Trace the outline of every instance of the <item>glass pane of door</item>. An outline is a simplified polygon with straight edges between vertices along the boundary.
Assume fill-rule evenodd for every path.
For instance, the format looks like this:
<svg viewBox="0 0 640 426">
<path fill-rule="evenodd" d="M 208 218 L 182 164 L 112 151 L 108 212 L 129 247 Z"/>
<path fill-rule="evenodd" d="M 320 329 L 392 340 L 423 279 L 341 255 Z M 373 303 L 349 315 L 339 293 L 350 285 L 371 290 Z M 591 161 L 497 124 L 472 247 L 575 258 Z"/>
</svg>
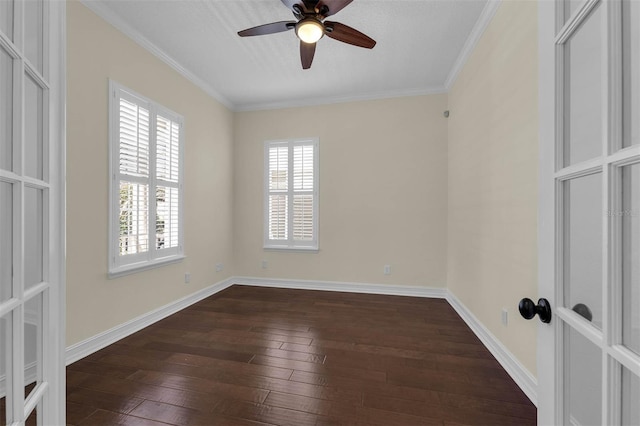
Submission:
<svg viewBox="0 0 640 426">
<path fill-rule="evenodd" d="M 12 164 L 13 146 L 13 85 L 13 58 L 0 46 L 0 169 L 13 170 Z"/>
<path fill-rule="evenodd" d="M 42 340 L 43 336 L 42 329 L 42 317 L 43 301 L 42 292 L 25 303 L 24 308 L 24 369 L 25 399 L 33 391 L 39 382 L 42 354 Z"/>
<path fill-rule="evenodd" d="M 623 54 L 623 147 L 626 147 L 640 143 L 640 1 L 623 0 L 622 23 L 623 36 L 622 40 Z"/>
<path fill-rule="evenodd" d="M 634 374 L 627 369 L 623 367 L 622 370 L 622 424 L 626 426 L 635 426 L 640 425 L 640 377 Z"/>
<path fill-rule="evenodd" d="M 602 422 L 602 354 L 600 349 L 570 326 L 564 325 L 564 369 L 565 391 L 564 425 L 589 425 L 600 426 Z"/>
<path fill-rule="evenodd" d="M 622 210 L 619 214 L 622 222 L 622 286 L 622 344 L 640 356 L 640 163 L 622 167 Z"/>
<path fill-rule="evenodd" d="M 602 147 L 603 133 L 603 87 L 604 83 L 601 64 L 603 59 L 602 20 L 602 8 L 600 4 L 590 15 L 587 20 L 569 40 L 565 45 L 564 54 L 565 78 L 564 111 L 564 162 L 566 166 L 600 156 L 603 151 Z"/>
<path fill-rule="evenodd" d="M 44 215 L 43 204 L 43 190 L 34 188 L 26 187 L 24 193 L 24 221 L 25 223 L 24 256 L 25 269 L 24 274 L 24 288 L 27 290 L 43 281 L 43 260 L 44 248 L 43 219 Z"/>
<path fill-rule="evenodd" d="M 5 301 L 11 298 L 13 293 L 12 289 L 13 283 L 12 271 L 13 265 L 13 188 L 11 183 L 0 181 L 0 304 Z"/>
<path fill-rule="evenodd" d="M 24 8 L 24 52 L 27 58 L 39 73 L 42 74 L 44 61 L 43 54 L 43 0 L 26 0 Z"/>
<path fill-rule="evenodd" d="M 13 14 L 14 4 L 13 0 L 0 0 L 0 31 L 5 35 L 11 40 L 13 41 Z"/>
<path fill-rule="evenodd" d="M 38 417 L 37 413 L 38 411 L 38 407 L 36 407 L 30 414 L 27 419 L 25 423 L 25 425 L 29 426 L 33 425 L 34 426 L 38 424 Z"/>
<path fill-rule="evenodd" d="M 565 229 L 564 260 L 564 306 L 573 310 L 601 330 L 602 324 L 602 219 L 603 212 L 602 199 L 602 174 L 594 174 L 569 180 L 564 183 L 565 199 L 564 213 Z"/>
<path fill-rule="evenodd" d="M 25 145 L 24 149 L 25 161 L 25 175 L 39 179 L 43 179 L 43 157 L 44 153 L 43 134 L 43 103 L 44 101 L 43 90 L 35 80 L 27 74 L 25 76 L 25 124 L 24 128 L 25 134 L 24 141 Z"/>
</svg>

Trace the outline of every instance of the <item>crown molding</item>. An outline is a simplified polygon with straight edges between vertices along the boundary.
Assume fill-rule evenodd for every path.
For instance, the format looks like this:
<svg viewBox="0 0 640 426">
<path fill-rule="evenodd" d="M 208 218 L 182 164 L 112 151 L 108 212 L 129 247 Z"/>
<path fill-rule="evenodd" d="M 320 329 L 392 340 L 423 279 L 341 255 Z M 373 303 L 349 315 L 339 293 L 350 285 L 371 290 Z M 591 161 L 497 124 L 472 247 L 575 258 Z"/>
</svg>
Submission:
<svg viewBox="0 0 640 426">
<path fill-rule="evenodd" d="M 133 28 L 99 1 L 83 0 L 79 1 L 94 13 L 162 61 L 181 75 L 206 93 L 214 99 L 222 104 L 230 110 L 235 110 L 235 106 L 227 99 L 218 92 L 210 85 L 187 69 L 169 55 L 146 38 L 140 32 Z"/>
<path fill-rule="evenodd" d="M 502 0 L 488 0 L 488 1 L 483 10 L 474 27 L 469 35 L 445 82 L 445 87 L 447 92 L 451 89 L 459 74 L 470 57 L 489 24 L 492 20 L 501 4 Z"/>
<path fill-rule="evenodd" d="M 237 105 L 234 111 L 239 112 L 270 110 L 325 105 L 365 101 L 407 97 L 421 96 L 447 93 L 447 88 L 443 86 L 438 86 L 424 89 L 415 89 L 392 91 L 370 93 L 350 96 L 323 97 L 319 98 L 290 100 L 278 102 L 256 103 L 250 103 Z"/>
<path fill-rule="evenodd" d="M 80 0 L 80 2 L 101 18 L 155 56 L 217 101 L 232 111 L 237 112 L 243 112 L 292 108 L 386 99 L 405 97 L 421 96 L 448 93 L 476 46 L 500 6 L 502 0 L 488 0 L 479 18 L 466 41 L 449 74 L 443 86 L 436 86 L 424 88 L 369 93 L 350 96 L 341 96 L 279 101 L 275 102 L 234 104 L 223 96 L 209 84 L 194 74 L 132 27 L 114 13 L 100 1 Z"/>
</svg>

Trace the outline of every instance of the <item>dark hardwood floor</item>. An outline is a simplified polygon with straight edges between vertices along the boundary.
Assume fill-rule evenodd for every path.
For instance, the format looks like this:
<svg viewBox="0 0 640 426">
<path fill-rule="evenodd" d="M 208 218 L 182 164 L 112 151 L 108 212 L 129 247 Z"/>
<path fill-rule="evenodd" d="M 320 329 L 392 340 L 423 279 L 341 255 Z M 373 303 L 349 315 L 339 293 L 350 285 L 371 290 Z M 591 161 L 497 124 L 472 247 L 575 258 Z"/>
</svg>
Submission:
<svg viewBox="0 0 640 426">
<path fill-rule="evenodd" d="M 156 425 L 163 424 L 186 425 L 356 425 L 535 425 L 537 410 L 445 300 L 433 299 L 233 286 L 67 367 L 67 421 L 75 425 Z"/>
</svg>

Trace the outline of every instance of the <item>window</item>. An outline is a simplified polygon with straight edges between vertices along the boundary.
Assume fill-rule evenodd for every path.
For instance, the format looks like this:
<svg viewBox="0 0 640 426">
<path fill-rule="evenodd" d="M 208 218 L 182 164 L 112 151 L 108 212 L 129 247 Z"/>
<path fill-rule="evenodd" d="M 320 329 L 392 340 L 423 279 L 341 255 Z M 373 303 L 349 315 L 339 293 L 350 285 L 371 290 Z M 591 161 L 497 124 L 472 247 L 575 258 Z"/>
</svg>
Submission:
<svg viewBox="0 0 640 426">
<path fill-rule="evenodd" d="M 264 247 L 272 249 L 291 249 L 318 250 L 318 148 L 319 144 L 317 139 L 307 139 L 303 140 L 279 141 L 265 142 L 265 194 L 264 207 L 265 213 L 264 234 Z"/>
<path fill-rule="evenodd" d="M 109 275 L 113 277 L 183 259 L 183 158 L 184 142 L 182 117 L 118 84 L 110 81 L 110 230 Z"/>
</svg>

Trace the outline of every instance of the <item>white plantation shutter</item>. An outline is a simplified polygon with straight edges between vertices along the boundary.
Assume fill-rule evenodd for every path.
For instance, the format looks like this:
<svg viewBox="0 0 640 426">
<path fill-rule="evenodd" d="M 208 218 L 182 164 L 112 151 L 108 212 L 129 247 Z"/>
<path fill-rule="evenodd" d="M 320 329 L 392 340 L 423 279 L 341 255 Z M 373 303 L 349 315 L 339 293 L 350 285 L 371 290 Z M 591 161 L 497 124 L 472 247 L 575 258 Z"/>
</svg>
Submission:
<svg viewBox="0 0 640 426">
<path fill-rule="evenodd" d="M 293 160 L 294 190 L 299 191 L 313 191 L 314 177 L 314 145 L 298 145 L 293 147 L 294 156 Z"/>
<path fill-rule="evenodd" d="M 119 106 L 119 143 L 120 173 L 133 176 L 149 177 L 149 110 L 121 98 Z"/>
<path fill-rule="evenodd" d="M 179 188 L 174 187 L 158 186 L 156 190 L 156 249 L 161 250 L 178 247 L 179 243 Z"/>
<path fill-rule="evenodd" d="M 288 241 L 288 236 L 288 183 L 288 146 L 284 145 L 274 145 L 268 149 L 268 184 L 269 188 L 268 213 L 268 235 L 269 240 Z"/>
<path fill-rule="evenodd" d="M 119 173 L 120 177 L 119 190 L 119 229 L 118 238 L 119 256 L 123 256 L 144 253 L 149 250 L 149 152 L 150 148 L 149 131 L 150 120 L 148 106 L 143 102 L 137 103 L 121 97 L 119 101 L 118 125 L 119 143 Z"/>
<path fill-rule="evenodd" d="M 275 240 L 284 241 L 288 240 L 288 229 L 287 225 L 288 219 L 288 195 L 269 195 L 269 221 L 268 225 L 269 229 L 269 240 Z"/>
<path fill-rule="evenodd" d="M 313 228 L 313 195 L 294 195 L 293 202 L 293 240 L 309 241 L 313 240 L 314 235 Z"/>
<path fill-rule="evenodd" d="M 109 274 L 113 276 L 183 258 L 182 238 L 182 158 L 183 154 L 182 117 L 123 87 L 114 82 L 110 82 L 111 158 L 110 227 Z"/>
<path fill-rule="evenodd" d="M 282 190 L 286 191 L 288 188 L 288 146 L 274 146 L 269 148 L 269 179 L 268 177 L 269 189 L 272 191 L 278 191 Z"/>
<path fill-rule="evenodd" d="M 178 183 L 179 173 L 179 154 L 180 150 L 179 137 L 179 124 L 159 115 L 156 120 L 157 133 L 156 146 L 156 175 L 158 179 L 170 182 Z"/>
<path fill-rule="evenodd" d="M 179 199 L 179 178 L 180 152 L 179 123 L 158 114 L 156 121 L 156 179 L 157 183 L 156 198 L 156 249 L 164 250 L 179 247 L 179 222 L 180 218 Z"/>
<path fill-rule="evenodd" d="M 265 247 L 270 248 L 301 249 L 317 249 L 318 245 L 317 231 L 318 213 L 317 199 L 318 171 L 318 140 L 303 140 L 268 142 L 265 145 Z"/>
<path fill-rule="evenodd" d="M 119 219 L 119 255 L 124 255 L 142 253 L 149 251 L 149 196 L 148 185 L 129 182 L 120 180 Z"/>
</svg>

